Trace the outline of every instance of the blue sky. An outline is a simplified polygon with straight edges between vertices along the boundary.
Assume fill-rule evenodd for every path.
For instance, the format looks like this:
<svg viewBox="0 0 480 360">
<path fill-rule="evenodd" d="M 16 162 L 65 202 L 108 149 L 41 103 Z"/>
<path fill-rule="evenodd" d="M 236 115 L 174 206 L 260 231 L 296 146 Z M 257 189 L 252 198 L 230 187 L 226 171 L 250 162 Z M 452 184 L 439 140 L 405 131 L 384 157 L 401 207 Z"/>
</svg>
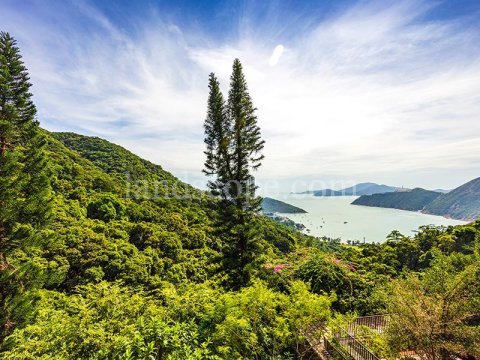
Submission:
<svg viewBox="0 0 480 360">
<path fill-rule="evenodd" d="M 350 183 L 370 180 L 408 187 L 451 188 L 480 175 L 480 0 L 392 1 L 125 1 L 0 0 L 0 29 L 11 33 L 18 41 L 34 85 L 33 90 L 42 126 L 53 131 L 72 131 L 107 138 L 163 166 L 178 176 L 199 186 L 206 181 L 201 174 L 203 160 L 203 139 L 202 128 L 206 107 L 208 73 L 214 70 L 226 92 L 232 60 L 238 56 L 242 61 L 267 145 L 264 165 L 257 176 L 266 193 L 332 186 L 333 181 Z"/>
</svg>

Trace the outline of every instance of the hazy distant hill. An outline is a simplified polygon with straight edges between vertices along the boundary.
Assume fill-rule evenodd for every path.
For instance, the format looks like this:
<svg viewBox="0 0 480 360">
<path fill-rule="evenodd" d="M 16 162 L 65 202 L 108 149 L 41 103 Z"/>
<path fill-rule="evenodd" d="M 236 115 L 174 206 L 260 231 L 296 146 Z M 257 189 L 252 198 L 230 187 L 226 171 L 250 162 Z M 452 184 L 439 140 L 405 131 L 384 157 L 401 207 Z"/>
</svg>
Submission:
<svg viewBox="0 0 480 360">
<path fill-rule="evenodd" d="M 344 195 L 351 195 L 355 196 L 368 195 L 385 193 L 394 192 L 399 188 L 386 185 L 367 182 L 368 183 L 361 183 L 351 187 L 341 190 Z"/>
<path fill-rule="evenodd" d="M 274 199 L 267 197 L 263 199 L 262 205 L 262 209 L 264 212 L 281 213 L 306 213 L 306 211 L 302 209 L 284 202 Z"/>
<path fill-rule="evenodd" d="M 316 190 L 312 192 L 314 196 L 344 196 L 344 195 L 341 191 L 341 190 L 338 191 L 330 189 L 325 189 L 321 190 Z"/>
<path fill-rule="evenodd" d="M 394 192 L 399 188 L 386 185 L 368 182 L 366 183 L 360 183 L 351 187 L 339 190 L 325 189 L 321 190 L 317 190 L 302 192 L 305 194 L 312 194 L 315 196 L 355 196 L 368 195 L 380 193 Z"/>
<path fill-rule="evenodd" d="M 425 208 L 424 212 L 437 215 L 440 215 L 457 219 L 470 220 L 474 220 L 480 217 L 480 178 L 477 178 L 449 192 L 438 197 Z"/>
<path fill-rule="evenodd" d="M 429 204 L 443 194 L 440 193 L 419 188 L 414 189 L 409 191 L 392 192 L 381 194 L 363 195 L 351 203 L 354 205 L 358 205 L 378 207 L 391 208 L 406 210 L 417 211 L 422 210 Z"/>
<path fill-rule="evenodd" d="M 444 193 L 444 194 L 449 192 L 452 190 L 440 189 L 434 189 L 433 191 L 437 192 Z"/>
</svg>

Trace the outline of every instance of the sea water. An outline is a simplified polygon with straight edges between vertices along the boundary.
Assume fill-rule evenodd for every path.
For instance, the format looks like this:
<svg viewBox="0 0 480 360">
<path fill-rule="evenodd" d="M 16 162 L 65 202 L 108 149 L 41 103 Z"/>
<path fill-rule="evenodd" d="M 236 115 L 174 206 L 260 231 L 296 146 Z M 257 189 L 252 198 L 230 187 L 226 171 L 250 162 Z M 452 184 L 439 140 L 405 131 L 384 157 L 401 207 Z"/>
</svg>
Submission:
<svg viewBox="0 0 480 360">
<path fill-rule="evenodd" d="M 402 234 L 411 236 L 423 225 L 460 225 L 466 222 L 422 213 L 402 210 L 361 206 L 350 204 L 358 197 L 352 196 L 330 197 L 319 197 L 311 195 L 297 194 L 284 194 L 276 198 L 303 209 L 309 213 L 303 214 L 284 214 L 295 222 L 304 224 L 309 231 L 304 232 L 314 236 L 326 236 L 332 238 L 340 238 L 345 242 L 349 240 L 372 242 L 383 242 L 392 230 L 399 230 Z"/>
</svg>

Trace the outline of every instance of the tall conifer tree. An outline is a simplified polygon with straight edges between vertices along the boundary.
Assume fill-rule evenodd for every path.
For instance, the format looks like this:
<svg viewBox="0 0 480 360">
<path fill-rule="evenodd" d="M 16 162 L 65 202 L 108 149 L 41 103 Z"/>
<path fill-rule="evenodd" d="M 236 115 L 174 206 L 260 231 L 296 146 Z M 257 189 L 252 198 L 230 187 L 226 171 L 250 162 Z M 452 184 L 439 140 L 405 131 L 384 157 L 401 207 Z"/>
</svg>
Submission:
<svg viewBox="0 0 480 360">
<path fill-rule="evenodd" d="M 236 200 L 235 204 L 238 209 L 258 211 L 260 209 L 261 203 L 261 199 L 255 196 L 256 186 L 252 172 L 260 167 L 264 157 L 261 153 L 264 147 L 264 141 L 261 137 L 260 129 L 257 123 L 256 109 L 253 105 L 248 89 L 242 66 L 239 59 L 235 59 L 233 65 L 227 107 L 227 112 L 233 127 L 232 136 L 233 177 L 234 183 L 232 187 L 233 193 Z"/>
<path fill-rule="evenodd" d="M 0 325 L 8 323 L 12 312 L 9 302 L 18 293 L 25 290 L 26 284 L 20 284 L 21 280 L 18 274 L 22 273 L 18 268 L 19 264 L 10 264 L 9 255 L 19 248 L 26 252 L 32 245 L 30 240 L 36 237 L 33 232 L 46 223 L 51 216 L 52 204 L 52 191 L 50 183 L 50 175 L 49 164 L 44 152 L 44 140 L 36 118 L 36 110 L 30 91 L 31 86 L 27 70 L 23 62 L 15 40 L 8 33 L 0 32 L 0 305 Z"/>
<path fill-rule="evenodd" d="M 225 109 L 225 102 L 217 79 L 212 72 L 209 77 L 209 93 L 207 113 L 207 117 L 204 124 L 205 134 L 205 142 L 208 149 L 204 152 L 207 158 L 205 162 L 205 169 L 202 171 L 208 176 L 216 175 L 215 181 L 209 181 L 208 186 L 215 195 L 221 195 L 224 187 L 232 177 L 230 154 L 230 149 L 231 125 Z"/>
<path fill-rule="evenodd" d="M 224 257 L 226 270 L 230 273 L 232 286 L 236 287 L 248 284 L 255 256 L 258 251 L 255 227 L 255 213 L 260 210 L 261 200 L 255 193 L 257 188 L 252 172 L 260 167 L 263 156 L 261 152 L 264 146 L 253 105 L 240 61 L 235 59 L 232 71 L 228 101 L 225 105 L 216 77 L 211 73 L 209 85 L 210 91 L 207 116 L 205 123 L 206 162 L 204 172 L 208 175 L 217 177 L 208 183 L 213 194 L 220 195 L 222 200 L 220 205 L 221 223 L 226 242 L 224 249 Z"/>
</svg>

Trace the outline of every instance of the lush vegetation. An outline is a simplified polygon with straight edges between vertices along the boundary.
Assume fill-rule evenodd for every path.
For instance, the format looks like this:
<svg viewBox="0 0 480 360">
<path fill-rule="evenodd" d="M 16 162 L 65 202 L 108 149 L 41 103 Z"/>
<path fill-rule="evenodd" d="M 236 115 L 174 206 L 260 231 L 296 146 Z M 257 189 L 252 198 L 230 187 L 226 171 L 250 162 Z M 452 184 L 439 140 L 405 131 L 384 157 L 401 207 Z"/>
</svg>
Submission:
<svg viewBox="0 0 480 360">
<path fill-rule="evenodd" d="M 392 208 L 413 211 L 418 211 L 422 210 L 435 199 L 441 195 L 440 193 L 419 188 L 415 188 L 414 190 L 408 191 L 393 192 L 381 194 L 363 195 L 351 203 L 354 205 L 358 205 L 379 207 Z"/>
<path fill-rule="evenodd" d="M 387 333 L 387 340 L 391 348 L 398 351 L 407 348 L 412 348 L 424 358 L 432 359 L 443 358 L 451 358 L 452 354 L 479 356 L 480 330 L 478 324 L 479 320 L 480 266 L 480 258 L 478 254 L 468 255 L 459 253 L 446 256 L 437 253 L 430 267 L 420 276 L 416 274 L 409 274 L 391 284 L 388 295 L 392 300 L 387 307 L 392 315 Z"/>
<path fill-rule="evenodd" d="M 126 180 L 120 167 L 117 176 L 109 174 L 54 138 L 61 138 L 72 147 L 88 144 L 101 165 L 113 156 L 126 164 L 140 159 L 127 151 L 117 152 L 99 151 L 106 141 L 75 135 L 53 135 L 42 132 L 48 142 L 46 153 L 51 162 L 55 215 L 49 225 L 37 231 L 28 228 L 16 233 L 16 239 L 23 247 L 7 256 L 8 263 L 17 270 L 8 280 L 18 291 L 5 306 L 4 337 L 3 350 L 6 358 L 113 358 L 117 357 L 143 358 L 151 354 L 163 354 L 161 358 L 206 358 L 208 353 L 220 358 L 265 352 L 294 355 L 296 347 L 303 343 L 297 328 L 299 319 L 306 322 L 326 319 L 330 310 L 330 297 L 309 293 L 305 284 L 292 282 L 280 288 L 269 286 L 270 281 L 276 280 L 275 271 L 267 265 L 282 262 L 284 256 L 307 238 L 262 216 L 255 219 L 261 238 L 258 243 L 262 250 L 257 257 L 263 263 L 256 269 L 257 275 L 251 286 L 240 292 L 230 292 L 222 286 L 227 275 L 221 268 L 222 235 L 212 226 L 216 206 L 214 201 L 197 190 L 188 198 L 125 198 Z M 223 332 L 239 333 L 246 338 L 239 343 L 233 336 L 230 345 L 224 343 Z M 213 330 L 218 328 L 219 334 L 214 336 Z M 250 303 L 258 304 L 259 308 L 251 307 Z M 284 328 L 277 333 L 277 325 Z M 156 172 L 147 175 L 154 178 Z M 29 237 L 36 238 L 27 243 Z"/>
<path fill-rule="evenodd" d="M 245 269 L 250 277 L 238 279 L 230 264 L 225 262 L 237 245 L 235 235 L 246 233 L 244 229 L 225 224 L 221 201 L 183 183 L 164 170 L 105 140 L 68 133 L 52 134 L 39 128 L 29 90 L 28 77 L 12 38 L 2 32 L 0 39 L 0 148 L 4 149 L 0 161 L 0 358 L 6 359 L 307 359 L 311 354 L 303 333 L 312 324 L 327 324 L 342 319 L 341 315 L 394 314 L 385 335 L 374 341 L 391 356 L 412 349 L 426 359 L 445 359 L 455 356 L 479 356 L 480 302 L 480 221 L 464 226 L 443 228 L 424 227 L 412 238 L 394 231 L 385 243 L 350 246 L 305 236 L 256 213 L 252 208 L 245 225 L 254 240 Z"/>
<path fill-rule="evenodd" d="M 218 197 L 218 218 L 214 225 L 223 232 L 225 246 L 223 250 L 223 267 L 229 274 L 229 281 L 232 288 L 236 289 L 249 283 L 254 270 L 259 264 L 257 255 L 263 250 L 259 243 L 260 238 L 258 230 L 255 225 L 255 219 L 261 209 L 262 199 L 256 195 L 257 187 L 253 173 L 260 167 L 264 156 L 262 152 L 265 142 L 261 137 L 261 132 L 257 122 L 256 109 L 249 94 L 246 80 L 239 59 L 234 59 L 227 102 L 226 103 L 220 89 L 220 85 L 214 73 L 209 74 L 209 87 L 210 91 L 208 99 L 207 116 L 204 123 L 206 151 L 206 159 L 203 172 L 214 179 L 207 182 L 212 195 Z"/>
<path fill-rule="evenodd" d="M 279 213 L 306 213 L 306 211 L 302 209 L 287 203 L 274 199 L 266 197 L 267 198 L 263 198 L 262 205 L 262 212 Z"/>
<path fill-rule="evenodd" d="M 472 220 L 476 219 L 480 217 L 480 178 L 477 178 L 445 194 L 443 194 L 425 207 L 425 212 L 433 214 L 445 216 L 457 219 Z"/>
</svg>

